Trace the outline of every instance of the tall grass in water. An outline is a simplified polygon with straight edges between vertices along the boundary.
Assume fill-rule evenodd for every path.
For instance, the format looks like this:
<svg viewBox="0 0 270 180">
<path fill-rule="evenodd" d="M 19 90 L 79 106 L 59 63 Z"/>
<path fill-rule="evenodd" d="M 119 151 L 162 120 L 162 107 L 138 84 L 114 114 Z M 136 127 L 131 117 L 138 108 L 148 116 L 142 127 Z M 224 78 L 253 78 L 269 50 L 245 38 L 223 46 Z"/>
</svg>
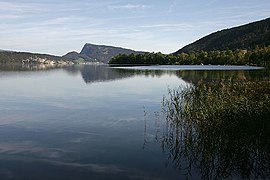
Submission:
<svg viewBox="0 0 270 180">
<path fill-rule="evenodd" d="M 163 150 L 168 153 L 169 159 L 175 167 L 186 170 L 187 176 L 192 175 L 192 171 L 199 170 L 202 179 L 242 178 L 254 179 L 263 178 L 270 178 L 270 79 L 266 78 L 259 81 L 223 81 L 205 84 L 201 82 L 196 85 L 192 85 L 185 88 L 174 90 L 169 90 L 169 95 L 163 99 L 163 111 L 166 116 L 166 125 L 164 130 L 160 139 Z"/>
</svg>

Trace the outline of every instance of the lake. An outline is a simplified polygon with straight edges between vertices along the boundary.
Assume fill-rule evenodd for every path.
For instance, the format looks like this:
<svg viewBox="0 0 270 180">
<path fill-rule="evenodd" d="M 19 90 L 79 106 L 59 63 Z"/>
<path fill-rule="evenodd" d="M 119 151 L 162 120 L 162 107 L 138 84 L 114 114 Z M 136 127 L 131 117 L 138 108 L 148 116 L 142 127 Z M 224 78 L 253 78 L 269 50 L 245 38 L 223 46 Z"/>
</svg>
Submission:
<svg viewBox="0 0 270 180">
<path fill-rule="evenodd" d="M 173 159 L 162 147 L 156 135 L 160 130 L 162 122 L 161 105 L 163 96 L 168 94 L 168 89 L 176 88 L 180 86 L 184 87 L 202 80 L 207 81 L 235 78 L 242 79 L 255 78 L 270 73 L 263 69 L 251 67 L 207 66 L 185 67 L 158 67 L 114 68 L 104 65 L 80 65 L 76 66 L 58 67 L 36 66 L 0 66 L 0 73 L 0 175 L 1 179 L 145 179 L 182 179 L 188 176 L 192 179 L 201 178 L 202 170 L 198 168 L 192 168 L 190 172 L 186 172 L 177 167 L 172 163 Z M 189 161 L 183 160 L 182 167 L 188 166 Z M 239 178 L 238 174 L 234 173 L 234 178 Z M 269 169 L 264 173 L 269 173 Z"/>
</svg>

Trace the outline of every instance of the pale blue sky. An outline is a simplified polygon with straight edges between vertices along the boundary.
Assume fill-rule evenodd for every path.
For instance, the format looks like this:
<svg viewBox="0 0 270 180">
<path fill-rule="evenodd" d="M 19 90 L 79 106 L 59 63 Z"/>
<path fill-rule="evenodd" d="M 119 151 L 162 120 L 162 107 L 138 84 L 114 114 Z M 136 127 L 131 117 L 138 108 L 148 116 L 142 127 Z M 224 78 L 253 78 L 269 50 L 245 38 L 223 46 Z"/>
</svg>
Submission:
<svg viewBox="0 0 270 180">
<path fill-rule="evenodd" d="M 206 35 L 219 30 L 263 19 L 270 17 L 270 0 L 163 0 L 75 0 L 0 0 L 0 49 L 45 53 L 61 55 L 74 50 L 79 52 L 85 43 L 91 43 L 118 46 L 138 50 L 171 53 L 192 42 Z"/>
</svg>

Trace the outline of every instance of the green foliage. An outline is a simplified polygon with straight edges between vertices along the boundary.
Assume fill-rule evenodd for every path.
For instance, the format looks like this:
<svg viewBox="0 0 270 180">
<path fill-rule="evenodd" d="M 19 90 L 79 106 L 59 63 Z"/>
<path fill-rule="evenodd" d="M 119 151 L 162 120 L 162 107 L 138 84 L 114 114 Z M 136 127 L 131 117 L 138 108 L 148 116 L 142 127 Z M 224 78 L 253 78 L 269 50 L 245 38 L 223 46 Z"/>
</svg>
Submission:
<svg viewBox="0 0 270 180">
<path fill-rule="evenodd" d="M 225 50 L 229 49 L 233 50 L 240 49 L 253 49 L 257 46 L 266 46 L 270 45 L 270 18 L 267 19 L 236 27 L 216 32 L 204 37 L 193 43 L 186 46 L 175 53 L 175 54 L 179 54 L 183 52 L 188 53 L 193 51 L 197 52 L 204 51 Z"/>
<path fill-rule="evenodd" d="M 47 59 L 57 61 L 63 60 L 62 59 L 61 57 L 55 56 L 44 54 L 38 54 L 23 52 L 17 52 L 7 51 L 3 51 L 1 52 L 0 53 L 0 64 L 5 64 L 20 63 L 18 64 L 22 63 L 23 60 L 25 60 L 33 58 L 40 58 Z"/>
<path fill-rule="evenodd" d="M 136 54 L 132 54 L 128 55 L 122 54 L 114 57 L 108 64 L 116 64 L 139 65 L 156 65 L 154 64 L 163 65 L 171 64 L 184 65 L 204 64 L 221 65 L 254 65 L 261 66 L 270 67 L 270 45 L 266 47 L 257 47 L 251 50 L 242 50 L 238 49 L 234 51 L 230 50 L 226 50 L 220 51 L 220 50 L 205 52 L 207 51 L 194 52 L 188 53 L 190 54 L 185 53 L 181 53 L 176 56 L 174 56 L 171 54 L 166 55 L 161 53 L 154 53 Z"/>
<path fill-rule="evenodd" d="M 80 63 L 84 63 L 86 61 L 82 58 L 77 58 L 79 59 L 74 60 L 74 62 L 79 64 Z"/>
<path fill-rule="evenodd" d="M 202 64 L 225 65 L 254 65 L 270 67 L 270 26 L 269 28 L 270 18 L 264 20 L 233 28 L 220 31 L 209 35 L 181 49 L 172 55 L 166 55 L 159 53 L 147 53 L 143 55 L 119 55 L 112 58 L 109 64 L 122 64 L 145 65 L 152 65 L 156 64 L 163 65 L 170 64 L 185 65 Z"/>
<path fill-rule="evenodd" d="M 159 52 L 160 53 L 153 53 L 137 54 L 133 54 L 133 53 L 129 55 L 124 54 L 120 54 L 112 58 L 109 64 L 117 64 L 136 65 L 143 65 L 162 64 L 172 64 L 176 63 L 176 57 L 172 55 L 166 55 Z"/>
<path fill-rule="evenodd" d="M 270 138 L 270 107 L 270 78 L 262 78 L 264 79 L 253 81 L 248 80 L 244 81 L 224 81 L 209 83 L 201 83 L 177 90 L 169 90 L 169 96 L 164 98 L 163 105 L 163 110 L 166 116 L 166 127 L 160 138 L 160 141 L 164 151 L 168 154 L 174 165 L 182 170 L 188 170 L 188 175 L 193 168 L 199 168 L 201 175 L 201 179 L 234 179 L 235 177 L 249 179 L 266 179 L 270 178 L 270 158 L 269 154 L 270 150 L 270 146 L 269 142 Z M 186 161 L 187 167 L 183 166 Z"/>
</svg>

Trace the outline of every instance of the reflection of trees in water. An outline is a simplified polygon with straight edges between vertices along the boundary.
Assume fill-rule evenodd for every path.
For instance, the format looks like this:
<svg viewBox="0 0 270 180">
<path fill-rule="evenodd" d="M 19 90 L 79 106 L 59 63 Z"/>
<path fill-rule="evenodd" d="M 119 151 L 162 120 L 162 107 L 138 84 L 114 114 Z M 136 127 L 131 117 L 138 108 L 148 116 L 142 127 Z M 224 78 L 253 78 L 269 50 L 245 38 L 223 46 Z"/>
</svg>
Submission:
<svg viewBox="0 0 270 180">
<path fill-rule="evenodd" d="M 244 178 L 253 179 L 270 178 L 270 98 L 270 80 L 260 82 L 226 83 L 213 84 L 207 85 L 203 84 L 193 87 L 169 91 L 169 96 L 164 100 L 163 107 L 166 118 L 164 129 L 156 134 L 162 146 L 163 150 L 168 156 L 168 161 L 174 166 L 192 177 L 192 174 L 197 171 L 195 174 L 200 174 L 202 179 Z"/>
<path fill-rule="evenodd" d="M 178 71 L 176 72 L 177 76 L 187 82 L 196 83 L 200 81 L 209 82 L 214 81 L 218 81 L 222 79 L 227 80 L 236 79 L 240 80 L 244 80 L 258 78 L 262 77 L 269 76 L 269 71 L 268 69 L 265 69 L 261 70 L 210 70 L 200 70 Z"/>
<path fill-rule="evenodd" d="M 253 77 L 258 76 L 258 74 L 266 74 L 262 71 L 206 71 L 180 71 L 158 70 L 147 70 L 129 69 L 111 68 L 106 65 L 80 65 L 78 66 L 69 66 L 64 69 L 68 71 L 67 72 L 71 74 L 75 74 L 80 73 L 86 83 L 98 82 L 103 81 L 111 81 L 121 79 L 129 78 L 135 76 L 156 77 L 160 77 L 163 75 L 167 74 L 171 75 L 175 75 L 184 80 L 188 82 L 197 82 L 201 80 L 206 81 L 210 81 L 224 79 L 241 79 L 239 80 L 249 79 Z"/>
<path fill-rule="evenodd" d="M 75 74 L 80 73 L 85 82 L 88 83 L 98 82 L 105 81 L 111 81 L 128 78 L 135 76 L 157 77 L 159 77 L 165 74 L 174 74 L 176 73 L 172 71 L 152 70 L 129 70 L 125 69 L 109 68 L 109 66 L 105 65 L 82 65 L 78 66 L 70 66 L 65 68 L 66 71 L 71 74 Z"/>
<path fill-rule="evenodd" d="M 245 71 L 217 71 L 193 70 L 181 71 L 159 70 L 149 70 L 129 69 L 111 68 L 106 65 L 49 65 L 35 64 L 37 65 L 29 64 L 24 65 L 20 64 L 10 64 L 6 65 L 0 66 L 0 71 L 45 71 L 56 69 L 61 69 L 65 70 L 68 74 L 72 75 L 76 75 L 80 74 L 86 83 L 89 83 L 105 81 L 111 81 L 120 79 L 129 78 L 135 76 L 156 77 L 160 77 L 165 74 L 174 75 L 188 82 L 196 83 L 200 81 L 210 81 L 224 79 L 242 79 L 240 80 L 248 79 L 259 76 L 265 76 L 265 73 L 269 75 L 269 71 L 265 70 L 261 70 L 251 71 L 253 70 Z"/>
<path fill-rule="evenodd" d="M 44 71 L 49 70 L 62 68 L 63 66 L 64 65 L 47 64 L 3 64 L 5 65 L 0 65 L 0 71 Z"/>
<path fill-rule="evenodd" d="M 62 66 L 56 65 L 31 64 L 4 64 L 0 65 L 0 78 L 5 77 L 23 75 L 27 75 L 32 74 L 38 72 L 46 72 L 51 71 L 62 68 Z M 20 72 L 20 74 L 17 73 Z"/>
</svg>

